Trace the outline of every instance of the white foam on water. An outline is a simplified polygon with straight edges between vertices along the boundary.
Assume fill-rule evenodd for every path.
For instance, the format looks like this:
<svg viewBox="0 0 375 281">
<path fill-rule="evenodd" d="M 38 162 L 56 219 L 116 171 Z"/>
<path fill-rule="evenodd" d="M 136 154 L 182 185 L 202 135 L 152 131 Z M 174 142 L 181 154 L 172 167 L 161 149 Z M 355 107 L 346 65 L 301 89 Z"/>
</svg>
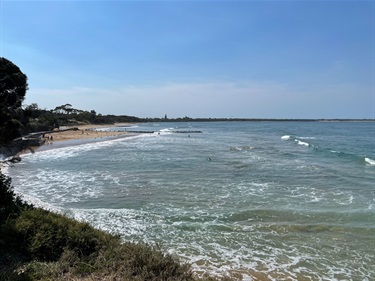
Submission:
<svg viewBox="0 0 375 281">
<path fill-rule="evenodd" d="M 315 202 L 316 203 L 321 201 L 322 199 L 323 198 L 314 197 L 311 201 L 311 202 Z"/>
<path fill-rule="evenodd" d="M 80 171 L 65 171 L 53 169 L 37 169 L 33 175 L 26 178 L 20 177 L 18 180 L 18 186 L 17 191 L 39 198 L 42 200 L 48 200 L 53 204 L 62 206 L 67 203 L 78 202 L 85 200 L 94 199 L 100 197 L 107 188 L 104 181 L 111 181 L 114 185 L 118 182 L 117 178 L 98 171 L 92 171 L 88 172 Z"/>
<path fill-rule="evenodd" d="M 21 197 L 22 200 L 32 205 L 37 208 L 41 208 L 55 213 L 63 214 L 65 213 L 65 209 L 56 206 L 45 202 L 33 196 L 21 193 L 16 191 L 16 194 Z"/>
<path fill-rule="evenodd" d="M 255 148 L 251 146 L 231 146 L 229 149 L 232 151 L 245 151 L 250 150 Z"/>
<path fill-rule="evenodd" d="M 71 209 L 71 214 L 74 219 L 81 221 L 85 221 L 90 223 L 96 227 L 108 232 L 113 233 L 119 234 L 126 239 L 134 240 L 136 236 L 140 238 L 137 239 L 143 239 L 144 235 L 147 230 L 147 223 L 144 221 L 147 220 L 147 216 L 144 212 L 128 209 Z"/>
<path fill-rule="evenodd" d="M 140 137 L 136 135 L 134 136 L 128 136 L 124 138 L 119 138 L 107 140 L 89 140 L 92 142 L 74 145 L 64 146 L 56 148 L 51 147 L 51 149 L 43 150 L 37 150 L 33 153 L 24 154 L 22 157 L 26 159 L 32 163 L 41 161 L 48 162 L 58 160 L 62 160 L 78 156 L 86 152 L 94 150 L 102 149 L 106 147 L 111 147 L 117 143 L 132 139 Z M 62 141 L 60 144 L 65 145 Z"/>
<path fill-rule="evenodd" d="M 172 134 L 174 129 L 175 128 L 164 128 L 166 129 L 162 129 L 157 132 L 153 133 L 156 134 L 154 133 L 159 134 Z"/>
<path fill-rule="evenodd" d="M 298 145 L 306 146 L 310 146 L 310 144 L 306 142 L 300 140 L 311 139 L 313 139 L 313 137 L 300 137 L 296 138 L 289 135 L 285 135 L 280 138 L 285 141 L 289 140 L 294 139 L 295 143 L 296 141 Z"/>
<path fill-rule="evenodd" d="M 364 158 L 364 159 L 366 163 L 372 166 L 374 166 L 375 164 L 375 160 L 371 159 L 367 157 Z"/>
<path fill-rule="evenodd" d="M 297 139 L 295 141 L 299 144 L 297 145 L 309 146 L 309 143 L 301 141 Z"/>
<path fill-rule="evenodd" d="M 373 210 L 375 205 L 375 203 L 370 203 L 369 202 L 368 209 L 369 210 Z M 371 201 L 374 201 L 375 202 L 375 198 Z"/>
<path fill-rule="evenodd" d="M 172 126 L 171 128 L 167 128 L 159 130 L 162 132 L 168 132 L 173 130 L 174 129 Z"/>
<path fill-rule="evenodd" d="M 337 196 L 339 197 L 333 199 L 333 201 L 340 205 L 349 205 L 353 204 L 354 197 L 353 195 L 345 194 L 341 194 L 341 196 Z"/>
<path fill-rule="evenodd" d="M 227 245 L 217 242 L 217 237 L 213 237 L 203 229 L 196 229 L 193 235 L 200 234 L 201 238 L 189 243 L 189 239 L 187 236 L 184 244 L 183 242 L 175 244 L 173 253 L 190 261 L 195 272 L 207 272 L 216 275 L 221 275 L 229 271 L 248 272 L 244 280 L 251 280 L 251 272 L 261 272 L 267 276 L 269 280 L 278 280 L 288 278 L 297 279 L 296 273 L 301 273 L 307 276 L 306 278 L 313 276 L 319 276 L 319 274 L 306 267 L 303 264 L 307 261 L 314 267 L 320 264 L 315 260 L 319 258 L 319 252 L 311 248 L 311 254 L 302 254 L 299 249 L 292 245 L 281 245 L 281 248 L 273 243 L 271 238 L 267 238 L 265 233 L 257 233 L 254 229 L 248 234 L 254 236 L 250 240 L 248 244 L 241 244 L 240 247 Z M 225 239 L 226 233 L 222 232 L 221 237 L 228 242 L 236 244 L 232 238 Z M 203 242 L 196 243 L 202 239 Z M 319 280 L 312 277 L 312 280 Z"/>
</svg>

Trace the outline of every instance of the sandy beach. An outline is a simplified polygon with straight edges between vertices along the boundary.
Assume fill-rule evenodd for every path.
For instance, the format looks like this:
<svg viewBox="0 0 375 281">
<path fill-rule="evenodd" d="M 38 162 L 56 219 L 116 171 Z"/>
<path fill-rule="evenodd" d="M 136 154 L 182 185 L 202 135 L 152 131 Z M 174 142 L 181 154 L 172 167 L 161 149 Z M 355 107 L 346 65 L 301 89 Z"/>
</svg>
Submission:
<svg viewBox="0 0 375 281">
<path fill-rule="evenodd" d="M 46 143 L 61 141 L 75 140 L 86 139 L 93 139 L 109 137 L 115 136 L 126 135 L 130 132 L 118 131 L 119 132 L 113 131 L 101 131 L 95 129 L 108 128 L 113 128 L 117 126 L 121 126 L 128 125 L 130 126 L 130 124 L 108 124 L 106 125 L 84 125 L 78 126 L 64 127 L 64 129 L 72 129 L 72 130 L 64 130 L 53 132 L 54 133 L 45 134 L 45 138 L 47 139 Z M 73 131 L 73 127 L 78 129 Z"/>
<path fill-rule="evenodd" d="M 107 139 L 117 137 L 129 137 L 139 134 L 137 133 L 123 131 L 124 127 L 129 127 L 134 123 L 117 123 L 113 124 L 109 124 L 99 125 L 91 124 L 70 126 L 66 126 L 62 127 L 58 130 L 44 134 L 45 143 L 39 146 L 31 146 L 27 149 L 17 152 L 14 156 L 18 157 L 24 154 L 33 153 L 37 151 L 56 148 L 61 146 L 56 143 L 60 143 L 64 146 L 64 142 L 77 140 L 88 141 L 104 141 Z M 3 169 L 9 165 L 9 161 L 10 157 L 1 161 L 0 157 L 0 171 L 5 170 Z M 100 130 L 101 129 L 106 129 L 107 128 L 112 128 L 112 131 Z M 120 128 L 116 131 L 116 127 Z"/>
<path fill-rule="evenodd" d="M 29 149 L 23 150 L 17 153 L 16 156 L 18 156 L 39 150 L 51 149 L 56 146 L 52 146 L 53 143 L 76 140 L 96 140 L 100 141 L 112 137 L 121 137 L 134 136 L 134 133 L 123 131 L 102 131 L 99 129 L 122 127 L 130 127 L 133 123 L 117 123 L 115 124 L 96 125 L 92 124 L 86 125 L 66 126 L 62 127 L 58 130 L 51 133 L 46 133 L 44 136 L 45 141 L 43 145 L 39 146 L 33 146 Z M 0 171 L 7 167 L 8 163 L 5 161 L 0 161 Z"/>
</svg>

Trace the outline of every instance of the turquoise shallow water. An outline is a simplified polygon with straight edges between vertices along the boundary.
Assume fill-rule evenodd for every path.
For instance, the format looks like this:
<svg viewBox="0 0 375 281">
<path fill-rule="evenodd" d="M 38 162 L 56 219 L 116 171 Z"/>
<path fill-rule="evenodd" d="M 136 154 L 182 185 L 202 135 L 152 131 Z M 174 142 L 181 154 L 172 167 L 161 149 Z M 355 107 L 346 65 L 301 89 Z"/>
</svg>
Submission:
<svg viewBox="0 0 375 281">
<path fill-rule="evenodd" d="M 114 139 L 98 142 L 55 144 L 55 149 L 42 151 L 25 156 L 22 162 L 9 170 L 17 191 L 23 194 L 29 201 L 89 222 L 95 226 L 118 233 L 126 240 L 158 242 L 171 252 L 190 262 L 197 272 L 208 271 L 217 275 L 229 270 L 241 272 L 246 280 L 252 280 L 251 275 L 261 276 L 266 280 L 375 280 L 375 122 L 209 122 L 205 123 L 153 123 L 118 129 L 155 131 L 155 133 L 124 139 Z M 173 133 L 176 131 L 202 131 L 202 133 Z"/>
</svg>

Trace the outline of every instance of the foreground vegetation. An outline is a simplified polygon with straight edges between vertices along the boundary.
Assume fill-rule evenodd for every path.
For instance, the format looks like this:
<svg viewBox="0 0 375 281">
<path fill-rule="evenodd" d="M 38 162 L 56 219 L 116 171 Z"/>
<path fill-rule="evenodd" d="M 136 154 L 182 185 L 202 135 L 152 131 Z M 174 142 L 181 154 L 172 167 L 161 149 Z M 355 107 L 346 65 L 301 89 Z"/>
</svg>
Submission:
<svg viewBox="0 0 375 281">
<path fill-rule="evenodd" d="M 110 234 L 93 228 L 87 223 L 79 222 L 67 217 L 34 207 L 24 202 L 14 193 L 10 178 L 0 173 L 0 280 L 116 280 L 219 280 L 208 276 L 199 278 L 193 274 L 189 265 L 181 263 L 177 258 L 164 252 L 160 247 L 139 243 L 123 242 L 119 236 Z M 220 280 L 232 280 L 227 277 Z"/>
</svg>

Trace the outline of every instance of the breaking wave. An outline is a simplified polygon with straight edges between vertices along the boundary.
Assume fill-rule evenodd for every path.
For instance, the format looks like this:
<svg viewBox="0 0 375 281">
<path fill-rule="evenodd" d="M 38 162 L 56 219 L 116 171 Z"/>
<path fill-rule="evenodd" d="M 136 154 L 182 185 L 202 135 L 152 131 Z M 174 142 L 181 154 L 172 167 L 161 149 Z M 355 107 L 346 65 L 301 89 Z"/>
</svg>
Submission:
<svg viewBox="0 0 375 281">
<path fill-rule="evenodd" d="M 289 135 L 284 135 L 280 138 L 285 141 L 292 140 L 298 144 L 299 145 L 306 146 L 307 146 L 307 147 L 312 145 L 305 141 L 303 141 L 301 140 L 315 139 L 314 137 L 297 137 Z"/>
<path fill-rule="evenodd" d="M 372 166 L 375 165 L 375 160 L 371 159 L 367 157 L 364 158 L 366 163 Z"/>
</svg>

